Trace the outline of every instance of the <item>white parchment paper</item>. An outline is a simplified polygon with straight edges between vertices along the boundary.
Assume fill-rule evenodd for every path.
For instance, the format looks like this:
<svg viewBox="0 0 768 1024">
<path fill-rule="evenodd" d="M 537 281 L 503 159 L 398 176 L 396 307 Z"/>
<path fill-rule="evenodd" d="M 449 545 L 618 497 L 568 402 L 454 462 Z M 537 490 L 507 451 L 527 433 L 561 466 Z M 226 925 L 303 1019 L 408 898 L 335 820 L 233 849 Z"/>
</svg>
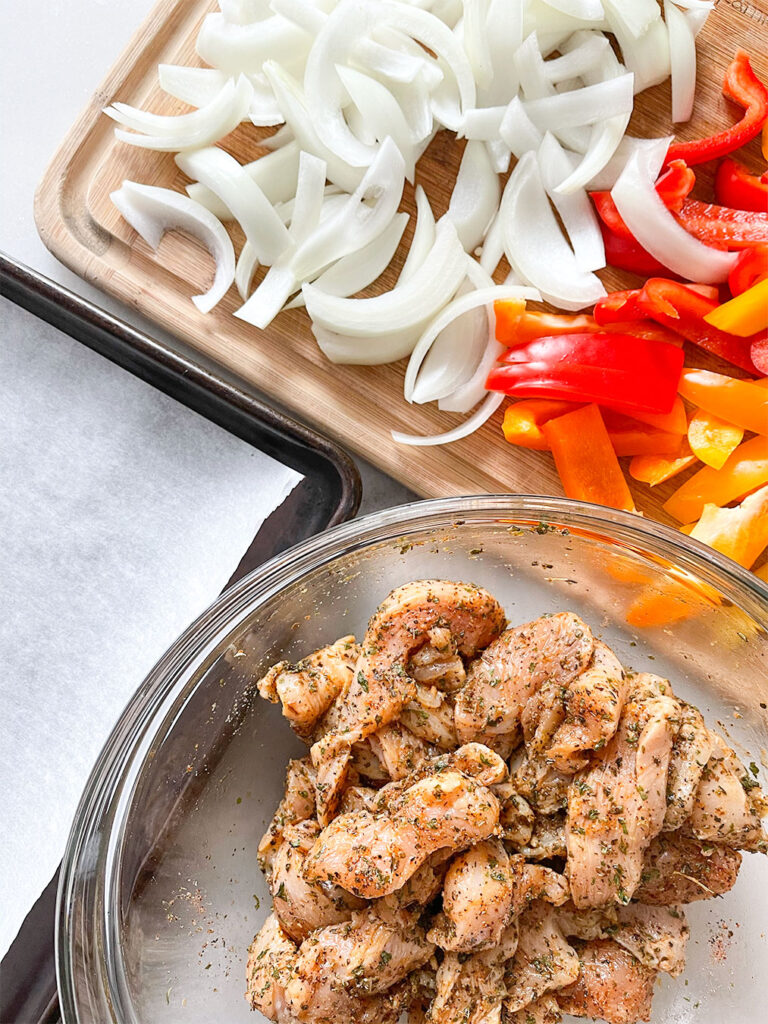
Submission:
<svg viewBox="0 0 768 1024">
<path fill-rule="evenodd" d="M 0 299 L 0 824 L 0 957 L 6 952 L 25 916 L 53 874 L 61 858 L 76 806 L 94 761 L 128 698 L 177 635 L 214 599 L 230 577 L 264 519 L 282 502 L 301 477 L 9 302 Z"/>
</svg>

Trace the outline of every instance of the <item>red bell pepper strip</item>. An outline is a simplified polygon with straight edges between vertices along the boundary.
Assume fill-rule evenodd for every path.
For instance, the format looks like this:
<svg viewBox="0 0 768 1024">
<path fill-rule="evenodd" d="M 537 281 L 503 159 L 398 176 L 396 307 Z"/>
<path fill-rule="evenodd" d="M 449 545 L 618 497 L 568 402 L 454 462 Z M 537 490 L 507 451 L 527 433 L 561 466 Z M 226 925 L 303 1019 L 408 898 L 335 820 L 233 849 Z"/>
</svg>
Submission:
<svg viewBox="0 0 768 1024">
<path fill-rule="evenodd" d="M 723 87 L 723 92 L 725 96 L 744 108 L 744 114 L 739 122 L 721 132 L 707 138 L 688 142 L 673 143 L 668 150 L 666 163 L 682 158 L 689 165 L 694 165 L 727 155 L 749 142 L 759 134 L 768 116 L 768 91 L 752 69 L 748 54 L 740 49 L 726 71 Z"/>
<path fill-rule="evenodd" d="M 557 314 L 526 310 L 520 315 L 519 304 L 515 303 L 515 310 L 511 313 L 506 312 L 511 300 L 497 300 L 494 304 L 496 323 L 496 339 L 512 348 L 540 338 L 565 334 L 588 333 L 613 330 L 639 337 L 679 345 L 683 343 L 682 336 L 650 320 L 623 322 L 616 326 L 601 326 L 594 317 L 586 314 Z"/>
<path fill-rule="evenodd" d="M 728 156 L 721 162 L 716 173 L 714 185 L 716 202 L 723 206 L 759 212 L 768 212 L 768 171 L 761 176 L 753 175 L 741 164 Z"/>
<path fill-rule="evenodd" d="M 728 281 L 729 288 L 733 296 L 741 294 L 768 277 L 768 241 L 754 246 L 741 252 L 729 276 Z"/>
<path fill-rule="evenodd" d="M 600 219 L 599 223 L 604 244 L 606 263 L 611 266 L 647 277 L 651 275 L 660 275 L 673 276 L 673 272 L 667 268 L 657 260 L 632 237 L 628 238 L 614 231 Z"/>
<path fill-rule="evenodd" d="M 733 209 L 728 207 L 705 203 L 686 198 L 679 213 L 675 214 L 676 219 L 690 234 L 712 247 L 731 250 L 743 249 L 768 241 L 768 212 L 757 212 L 753 210 Z"/>
<path fill-rule="evenodd" d="M 750 354 L 750 346 L 764 342 L 766 332 L 746 338 L 739 338 L 705 323 L 704 317 L 718 306 L 717 301 L 681 283 L 661 278 L 653 278 L 648 280 L 642 289 L 607 296 L 595 306 L 594 314 L 597 321 L 619 323 L 645 316 L 673 330 L 700 347 L 753 374 L 758 372 Z"/>
<path fill-rule="evenodd" d="M 597 403 L 631 415 L 636 410 L 654 413 L 668 413 L 672 410 L 683 364 L 683 349 L 666 343 L 618 333 L 598 332 L 546 337 L 509 350 L 502 358 L 502 364 L 490 371 L 486 388 L 518 397 L 540 397 Z"/>
<path fill-rule="evenodd" d="M 681 160 L 675 160 L 658 179 L 655 187 L 659 196 L 670 211 L 679 212 L 695 183 L 695 173 Z M 602 223 L 619 236 L 634 241 L 634 238 L 619 213 L 612 198 L 610 191 L 595 191 L 590 194 Z"/>
</svg>

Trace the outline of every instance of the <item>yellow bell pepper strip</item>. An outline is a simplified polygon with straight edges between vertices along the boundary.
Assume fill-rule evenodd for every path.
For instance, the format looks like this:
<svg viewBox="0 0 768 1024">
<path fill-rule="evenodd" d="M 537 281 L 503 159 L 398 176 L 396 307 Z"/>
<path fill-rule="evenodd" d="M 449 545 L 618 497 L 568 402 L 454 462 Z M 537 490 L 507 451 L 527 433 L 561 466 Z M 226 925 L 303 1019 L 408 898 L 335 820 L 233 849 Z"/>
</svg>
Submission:
<svg viewBox="0 0 768 1024">
<path fill-rule="evenodd" d="M 768 434 L 768 386 L 762 380 L 750 381 L 740 380 L 710 371 L 698 369 L 683 369 L 679 385 L 680 395 L 694 405 L 732 424 L 755 433 Z"/>
<path fill-rule="evenodd" d="M 739 337 L 747 337 L 764 330 L 768 327 L 768 279 L 764 279 L 734 298 L 716 308 L 704 316 L 704 320 L 712 326 Z"/>
<path fill-rule="evenodd" d="M 541 429 L 550 446 L 566 497 L 592 502 L 627 511 L 635 511 L 634 503 L 614 450 L 598 406 L 591 404 L 546 422 Z"/>
<path fill-rule="evenodd" d="M 566 401 L 542 399 L 530 399 L 509 404 L 505 412 L 501 428 L 508 443 L 534 450 L 545 451 L 549 450 L 549 444 L 542 431 L 543 424 L 549 420 L 579 408 L 578 404 Z"/>
<path fill-rule="evenodd" d="M 706 465 L 719 470 L 742 441 L 744 433 L 743 428 L 734 425 L 707 411 L 699 409 L 695 412 L 690 421 L 688 429 L 688 441 L 692 452 Z"/>
<path fill-rule="evenodd" d="M 706 505 L 701 517 L 690 532 L 690 536 L 707 544 L 747 568 L 751 568 L 768 544 L 768 486 L 764 486 L 743 500 L 738 506 L 731 508 L 719 508 L 712 504 Z"/>
<path fill-rule="evenodd" d="M 629 473 L 632 478 L 653 487 L 675 476 L 694 465 L 700 460 L 691 452 L 686 440 L 680 455 L 676 457 L 657 455 L 640 455 L 633 458 L 629 465 Z"/>
<path fill-rule="evenodd" d="M 689 523 L 699 518 L 708 503 L 723 506 L 744 496 L 768 483 L 768 437 L 759 435 L 743 443 L 734 451 L 720 470 L 705 466 L 679 487 L 664 505 L 664 509 L 679 522 Z"/>
</svg>

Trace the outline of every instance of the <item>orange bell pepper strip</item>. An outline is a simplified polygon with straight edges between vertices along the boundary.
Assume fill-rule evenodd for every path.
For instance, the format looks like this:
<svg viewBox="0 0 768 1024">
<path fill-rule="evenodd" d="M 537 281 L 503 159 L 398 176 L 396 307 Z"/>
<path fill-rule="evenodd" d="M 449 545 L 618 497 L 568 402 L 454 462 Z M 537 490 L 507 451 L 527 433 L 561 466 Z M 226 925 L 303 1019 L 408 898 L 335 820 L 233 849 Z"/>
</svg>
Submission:
<svg viewBox="0 0 768 1024">
<path fill-rule="evenodd" d="M 768 385 L 762 380 L 744 381 L 710 371 L 697 369 L 683 369 L 679 385 L 679 394 L 694 405 L 732 424 L 755 433 L 768 434 Z"/>
<path fill-rule="evenodd" d="M 709 588 L 673 581 L 669 581 L 664 591 L 649 587 L 642 591 L 627 611 L 626 621 L 631 627 L 642 628 L 665 627 L 700 614 L 720 603 L 717 594 Z"/>
<path fill-rule="evenodd" d="M 768 486 L 764 486 L 743 500 L 738 506 L 731 508 L 719 508 L 712 504 L 706 505 L 701 517 L 690 532 L 690 536 L 707 544 L 747 568 L 751 567 L 768 545 Z"/>
<path fill-rule="evenodd" d="M 755 575 L 764 580 L 768 582 L 768 561 L 758 568 L 753 570 Z"/>
<path fill-rule="evenodd" d="M 635 511 L 634 502 L 620 466 L 598 406 L 591 404 L 546 422 L 541 429 L 550 446 L 566 496 L 574 499 L 592 502 L 627 511 Z"/>
<path fill-rule="evenodd" d="M 706 465 L 678 488 L 664 505 L 664 509 L 681 523 L 689 523 L 700 518 L 706 504 L 723 506 L 744 496 L 768 483 L 768 437 L 759 435 L 742 443 L 731 455 L 719 471 Z"/>
<path fill-rule="evenodd" d="M 716 469 L 721 469 L 729 457 L 742 441 L 744 433 L 743 428 L 731 424 L 709 412 L 698 409 L 691 418 L 688 429 L 688 441 L 692 452 L 706 465 Z"/>
<path fill-rule="evenodd" d="M 613 447 L 617 456 L 658 455 L 672 457 L 679 455 L 682 449 L 683 435 L 662 430 L 641 421 L 640 417 L 634 418 L 609 409 L 601 409 L 602 416 Z"/>
<path fill-rule="evenodd" d="M 677 475 L 695 464 L 700 460 L 691 452 L 686 440 L 684 440 L 680 456 L 674 457 L 659 455 L 640 455 L 633 458 L 629 466 L 629 473 L 632 478 L 653 487 Z"/>
<path fill-rule="evenodd" d="M 704 320 L 712 326 L 740 337 L 747 337 L 768 328 L 768 279 L 764 279 L 725 303 L 720 305 L 704 316 Z"/>
<path fill-rule="evenodd" d="M 531 399 L 513 403 L 507 406 L 502 423 L 502 430 L 508 443 L 534 450 L 545 451 L 549 450 L 549 444 L 542 431 L 542 427 L 548 420 L 572 411 L 578 408 L 578 404 L 566 401 L 543 399 Z"/>
<path fill-rule="evenodd" d="M 688 424 L 684 403 L 678 394 L 677 399 L 673 405 L 672 410 L 666 414 L 654 414 L 640 411 L 633 414 L 634 419 L 668 433 L 683 435 L 687 434 Z"/>
<path fill-rule="evenodd" d="M 514 347 L 542 338 L 574 333 L 607 332 L 623 333 L 646 339 L 663 341 L 680 346 L 683 342 L 683 337 L 670 329 L 647 319 L 641 319 L 602 326 L 591 316 L 586 314 L 564 315 L 525 310 L 521 314 L 519 300 L 497 300 L 494 305 L 496 323 L 495 336 L 501 343 Z"/>
</svg>

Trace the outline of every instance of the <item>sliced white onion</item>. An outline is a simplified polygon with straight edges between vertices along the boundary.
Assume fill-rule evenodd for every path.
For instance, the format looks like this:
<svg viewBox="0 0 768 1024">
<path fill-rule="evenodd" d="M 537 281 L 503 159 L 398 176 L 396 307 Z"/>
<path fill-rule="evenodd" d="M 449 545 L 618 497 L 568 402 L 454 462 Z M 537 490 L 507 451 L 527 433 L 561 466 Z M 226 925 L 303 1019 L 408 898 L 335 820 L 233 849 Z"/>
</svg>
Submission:
<svg viewBox="0 0 768 1024">
<path fill-rule="evenodd" d="M 249 80 L 253 87 L 253 96 L 248 113 L 248 117 L 252 124 L 258 127 L 272 127 L 284 124 L 284 118 L 279 108 L 271 86 L 263 73 L 249 75 Z"/>
<path fill-rule="evenodd" d="M 692 115 L 696 80 L 696 53 L 695 36 L 684 14 L 672 3 L 665 0 L 664 7 L 666 27 L 668 32 L 671 66 L 672 121 L 676 123 L 688 121 Z"/>
<path fill-rule="evenodd" d="M 496 411 L 505 399 L 505 395 L 501 393 L 488 393 L 480 408 L 466 420 L 455 428 L 440 434 L 428 436 L 410 435 L 397 431 L 391 431 L 391 437 L 397 442 L 405 445 L 426 447 L 450 443 L 461 439 L 470 435 L 480 428 Z"/>
<path fill-rule="evenodd" d="M 466 145 L 448 208 L 447 215 L 453 222 L 465 251 L 470 252 L 481 242 L 488 227 L 498 208 L 501 192 L 498 176 L 491 163 L 485 146 L 479 142 L 469 141 Z"/>
<path fill-rule="evenodd" d="M 303 151 L 300 155 L 299 167 L 293 214 L 291 219 L 290 234 L 292 242 L 298 246 L 316 229 L 320 221 L 321 211 L 323 205 L 326 176 L 326 165 L 323 160 Z"/>
<path fill-rule="evenodd" d="M 371 340 L 428 322 L 454 294 L 466 273 L 466 256 L 451 222 L 443 217 L 437 225 L 435 242 L 427 259 L 408 281 L 383 294 L 370 298 L 360 299 L 340 298 L 328 295 L 310 284 L 303 285 L 303 292 L 308 312 L 313 322 L 332 331 Z"/>
<path fill-rule="evenodd" d="M 185 195 L 163 188 L 124 181 L 120 189 L 110 194 L 111 200 L 125 219 L 153 249 L 157 249 L 164 233 L 169 230 L 179 229 L 195 237 L 211 252 L 216 264 L 214 280 L 208 292 L 193 296 L 192 300 L 202 313 L 209 312 L 224 296 L 233 282 L 235 273 L 235 259 L 233 246 L 225 228 L 210 212 Z"/>
<path fill-rule="evenodd" d="M 603 238 L 593 205 L 585 190 L 581 189 L 565 194 L 558 193 L 558 186 L 573 172 L 574 160 L 562 148 L 553 135 L 547 132 L 538 151 L 538 162 L 543 184 L 564 226 L 573 249 L 577 265 L 582 271 L 595 271 L 605 267 L 605 252 Z"/>
<path fill-rule="evenodd" d="M 374 78 L 353 69 L 339 65 L 336 71 L 352 102 L 357 108 L 376 140 L 383 142 L 389 135 L 399 148 L 405 162 L 405 173 L 409 181 L 413 181 L 416 157 L 413 137 L 408 123 L 401 109 L 389 90 Z"/>
<path fill-rule="evenodd" d="M 211 145 L 232 131 L 247 115 L 254 90 L 245 76 L 241 74 L 236 83 L 229 78 L 215 98 L 203 107 L 190 113 L 176 116 L 157 115 L 142 111 L 122 103 L 115 103 L 104 111 L 109 117 L 134 131 L 115 130 L 115 136 L 120 140 L 139 147 L 168 152 L 179 151 Z"/>
<path fill-rule="evenodd" d="M 369 124 L 363 116 L 357 106 L 351 103 L 344 110 L 344 117 L 351 130 L 355 136 L 367 145 L 375 147 L 376 141 L 376 137 Z"/>
<path fill-rule="evenodd" d="M 608 118 L 631 113 L 633 105 L 633 73 L 628 73 L 619 77 L 573 91 L 526 101 L 524 105 L 526 113 L 534 124 L 542 131 L 556 131 L 567 128 L 601 122 Z"/>
<path fill-rule="evenodd" d="M 368 37 L 358 40 L 353 47 L 350 56 L 370 73 L 391 83 L 411 84 L 427 67 L 426 53 L 416 58 L 411 54 L 402 52 Z"/>
<path fill-rule="evenodd" d="M 532 150 L 537 150 L 541 143 L 543 136 L 541 132 L 532 121 L 519 97 L 515 96 L 510 102 L 505 111 L 499 127 L 500 138 L 510 147 L 512 153 L 519 159 L 523 153 Z"/>
<path fill-rule="evenodd" d="M 214 100 L 231 76 L 217 69 L 189 67 L 181 65 L 159 64 L 158 69 L 158 81 L 164 92 L 195 107 L 202 107 Z"/>
<path fill-rule="evenodd" d="M 281 127 L 271 135 L 260 140 L 261 147 L 271 151 L 276 151 L 295 141 L 296 137 L 291 125 L 284 123 Z"/>
<path fill-rule="evenodd" d="M 625 64 L 635 75 L 635 93 L 640 92 L 663 81 L 669 76 L 670 70 L 669 42 L 666 28 L 660 16 L 660 9 L 655 0 L 652 0 L 658 19 L 652 21 L 641 35 L 636 35 L 633 28 L 640 22 L 631 15 L 635 0 L 603 0 L 608 22 L 619 44 Z"/>
<path fill-rule="evenodd" d="M 698 8 L 692 8 L 683 13 L 695 39 L 703 28 L 708 18 L 711 8 L 700 9 Z"/>
<path fill-rule="evenodd" d="M 653 23 L 659 21 L 661 17 L 660 10 L 657 0 L 603 0 L 604 10 L 610 24 L 612 17 L 620 19 L 624 27 L 634 38 L 639 39 L 650 29 Z"/>
<path fill-rule="evenodd" d="M 294 141 L 242 167 L 261 190 L 272 205 L 284 202 L 295 195 L 297 182 L 300 150 L 298 144 Z M 210 189 L 199 183 L 194 183 L 185 187 L 189 196 L 209 209 L 221 220 L 232 219 L 232 212 Z"/>
<path fill-rule="evenodd" d="M 501 355 L 507 348 L 496 340 L 494 335 L 495 327 L 490 330 L 487 347 L 473 375 L 468 381 L 457 388 L 449 395 L 438 400 L 438 410 L 449 412 L 468 413 L 478 404 L 488 392 L 485 386 L 488 375 L 491 369 Z"/>
<path fill-rule="evenodd" d="M 417 186 L 415 193 L 416 215 L 416 224 L 410 248 L 398 279 L 398 285 L 404 284 L 409 281 L 424 263 L 435 244 L 436 230 L 436 223 L 432 209 L 425 191 L 421 186 Z"/>
<path fill-rule="evenodd" d="M 489 10 L 489 0 L 464 0 L 463 37 L 464 48 L 474 75 L 476 85 L 480 88 L 486 88 L 490 84 L 493 74 L 493 67 L 487 25 Z"/>
<path fill-rule="evenodd" d="M 531 291 L 492 285 L 456 296 L 430 323 L 419 339 L 410 358 L 404 381 L 404 396 L 408 402 L 421 404 L 447 396 L 472 376 L 486 348 L 489 334 L 488 314 L 484 307 L 492 306 L 496 300 L 520 299 L 524 308 L 521 291 L 529 295 Z M 457 321 L 468 313 L 483 310 L 485 314 L 467 329 L 466 325 L 456 330 L 447 330 L 452 326 L 458 327 Z"/>
<path fill-rule="evenodd" d="M 430 56 L 422 46 L 399 28 L 392 22 L 385 22 L 376 27 L 375 38 L 388 49 L 399 57 L 407 56 L 413 59 L 416 72 L 409 81 L 412 83 L 419 79 L 431 90 L 437 87 L 444 80 L 445 75 L 438 61 Z"/>
<path fill-rule="evenodd" d="M 219 0 L 219 6 L 225 19 L 232 24 L 246 25 L 270 16 L 270 10 L 268 0 Z"/>
<path fill-rule="evenodd" d="M 410 354 L 419 336 L 421 325 L 368 339 L 357 336 L 344 335 L 327 329 L 316 323 L 312 323 L 311 329 L 320 349 L 331 363 L 350 365 L 382 365 L 399 361 Z"/>
<path fill-rule="evenodd" d="M 271 0 L 269 5 L 274 13 L 280 15 L 284 18 L 312 36 L 316 36 L 322 29 L 329 15 L 309 0 Z"/>
<path fill-rule="evenodd" d="M 630 119 L 629 113 L 608 119 L 602 124 L 597 123 L 592 126 L 590 143 L 582 160 L 569 176 L 557 188 L 558 193 L 564 195 L 574 192 L 590 183 L 594 184 L 596 178 L 606 167 L 614 155 L 622 140 Z"/>
<path fill-rule="evenodd" d="M 480 265 L 490 276 L 494 275 L 504 254 L 504 240 L 500 216 L 497 212 L 484 238 L 480 260 Z"/>
<path fill-rule="evenodd" d="M 274 91 L 280 109 L 285 119 L 301 149 L 310 152 L 326 161 L 329 179 L 346 191 L 352 192 L 360 184 L 364 171 L 360 168 L 352 167 L 341 159 L 322 142 L 309 115 L 303 91 L 293 78 L 277 62 L 267 61 L 264 65 L 264 71 Z"/>
<path fill-rule="evenodd" d="M 203 184 L 216 194 L 235 216 L 253 247 L 259 262 L 269 265 L 275 262 L 289 245 L 288 232 L 269 201 L 244 168 L 235 158 L 217 147 L 209 147 L 201 150 L 177 154 L 176 164 L 189 177 Z"/>
<path fill-rule="evenodd" d="M 551 207 L 541 180 L 536 154 L 529 152 L 523 155 L 510 176 L 503 195 L 500 213 L 507 257 L 511 265 L 522 278 L 540 291 L 546 300 L 569 310 L 577 310 L 593 304 L 607 293 L 596 275 L 580 270 L 573 252 L 561 231 Z"/>
<path fill-rule="evenodd" d="M 543 0 L 547 5 L 555 10 L 574 18 L 586 21 L 602 21 L 604 17 L 604 12 L 601 0 Z"/>
<path fill-rule="evenodd" d="M 254 248 L 248 240 L 246 240 L 237 261 L 235 275 L 235 283 L 241 299 L 245 302 L 250 292 L 253 277 L 259 265 L 258 257 Z"/>
<path fill-rule="evenodd" d="M 686 231 L 667 208 L 656 191 L 655 182 L 666 154 L 666 139 L 635 148 L 611 193 L 619 213 L 638 242 L 655 258 L 685 279 L 705 283 L 716 283 L 726 279 L 738 255 L 708 247 Z"/>
<path fill-rule="evenodd" d="M 311 42 L 311 35 L 277 14 L 246 25 L 229 23 L 220 13 L 209 13 L 204 19 L 196 43 L 197 54 L 209 65 L 232 74 L 260 72 L 266 59 L 282 63 L 297 60 L 299 56 L 307 53 Z"/>
<path fill-rule="evenodd" d="M 467 111 L 463 119 L 459 133 L 460 135 L 472 140 L 489 141 L 498 137 L 500 127 L 505 111 L 503 106 L 486 108 L 475 108 Z"/>
<path fill-rule="evenodd" d="M 519 85 L 514 62 L 509 58 L 521 44 L 523 39 L 523 28 L 524 0 L 490 0 L 485 28 L 491 59 L 493 73 L 490 82 L 478 90 L 478 106 L 506 105 L 517 92 Z"/>
<path fill-rule="evenodd" d="M 330 294 L 345 297 L 351 296 L 372 284 L 388 267 L 400 242 L 409 218 L 407 213 L 398 213 L 380 235 L 359 250 L 338 260 L 313 282 L 314 286 Z M 292 308 L 304 304 L 303 296 L 299 296 L 288 305 Z"/>
<path fill-rule="evenodd" d="M 512 153 L 510 148 L 502 139 L 494 139 L 484 144 L 487 149 L 493 169 L 498 174 L 504 174 L 508 171 Z"/>
<path fill-rule="evenodd" d="M 543 54 L 558 49 L 565 40 L 575 32 L 585 29 L 604 30 L 608 28 L 607 21 L 588 21 L 557 11 L 543 0 L 527 0 L 525 12 L 524 28 L 526 33 L 536 30 Z"/>
<path fill-rule="evenodd" d="M 590 70 L 610 46 L 607 37 L 600 33 L 592 32 L 575 33 L 583 37 L 577 45 L 566 51 L 559 57 L 545 62 L 544 69 L 549 80 L 553 83 L 560 83 L 572 78 L 581 76 L 584 72 Z"/>
<path fill-rule="evenodd" d="M 548 77 L 536 32 L 532 32 L 526 38 L 514 54 L 513 61 L 521 88 L 526 99 L 532 100 L 549 96 L 554 94 L 554 88 Z"/>
</svg>

